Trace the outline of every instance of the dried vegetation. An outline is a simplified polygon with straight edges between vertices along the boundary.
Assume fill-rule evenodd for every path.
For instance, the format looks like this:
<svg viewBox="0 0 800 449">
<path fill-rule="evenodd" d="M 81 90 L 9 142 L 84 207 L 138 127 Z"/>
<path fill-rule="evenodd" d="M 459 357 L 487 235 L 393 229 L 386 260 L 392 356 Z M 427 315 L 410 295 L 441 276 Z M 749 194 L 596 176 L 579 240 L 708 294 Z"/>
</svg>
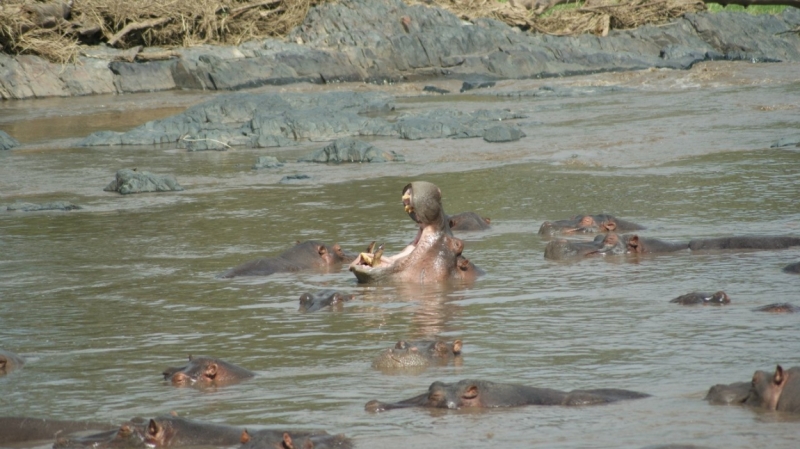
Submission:
<svg viewBox="0 0 800 449">
<path fill-rule="evenodd" d="M 325 0 L 51 0 L 45 2 L 33 0 L 5 0 L 0 3 L 0 51 L 10 54 L 36 54 L 52 61 L 64 63 L 74 61 L 82 45 L 105 43 L 111 46 L 124 49 L 143 46 L 180 47 L 207 43 L 235 45 L 250 39 L 284 36 L 304 19 L 310 7 Z M 467 20 L 483 17 L 491 17 L 521 28 L 547 34 L 566 35 L 589 33 L 604 35 L 611 29 L 633 28 L 646 23 L 662 23 L 686 13 L 706 9 L 701 0 L 590 0 L 571 8 L 550 8 L 564 0 L 511 0 L 504 2 L 493 0 L 406 0 L 410 2 L 442 7 Z"/>
</svg>

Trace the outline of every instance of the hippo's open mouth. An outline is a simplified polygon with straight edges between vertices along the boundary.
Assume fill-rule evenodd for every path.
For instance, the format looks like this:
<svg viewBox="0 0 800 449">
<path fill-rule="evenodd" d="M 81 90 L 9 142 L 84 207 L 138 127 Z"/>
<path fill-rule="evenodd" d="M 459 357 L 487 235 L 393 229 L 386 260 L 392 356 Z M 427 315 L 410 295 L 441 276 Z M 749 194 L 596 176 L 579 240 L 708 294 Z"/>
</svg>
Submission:
<svg viewBox="0 0 800 449">
<path fill-rule="evenodd" d="M 409 184 L 404 187 L 401 200 L 405 211 L 412 220 L 419 225 L 418 232 L 410 244 L 401 252 L 393 256 L 383 256 L 383 245 L 376 247 L 374 241 L 369 245 L 366 252 L 360 253 L 358 257 L 351 263 L 350 270 L 356 272 L 354 267 L 358 267 L 363 270 L 370 268 L 387 268 L 410 255 L 416 248 L 422 236 L 425 225 L 420 218 L 413 203 L 413 197 L 412 184 Z"/>
<path fill-rule="evenodd" d="M 418 226 L 418 230 L 411 243 L 399 253 L 391 256 L 383 256 L 383 245 L 370 244 L 366 252 L 360 253 L 348 268 L 354 273 L 360 283 L 366 283 L 388 281 L 399 281 L 419 283 L 439 282 L 451 279 L 463 279 L 474 278 L 478 272 L 470 262 L 461 256 L 464 245 L 462 241 L 452 236 L 442 205 L 440 188 L 428 182 L 418 181 L 406 185 L 403 189 L 401 199 L 405 212 Z"/>
</svg>

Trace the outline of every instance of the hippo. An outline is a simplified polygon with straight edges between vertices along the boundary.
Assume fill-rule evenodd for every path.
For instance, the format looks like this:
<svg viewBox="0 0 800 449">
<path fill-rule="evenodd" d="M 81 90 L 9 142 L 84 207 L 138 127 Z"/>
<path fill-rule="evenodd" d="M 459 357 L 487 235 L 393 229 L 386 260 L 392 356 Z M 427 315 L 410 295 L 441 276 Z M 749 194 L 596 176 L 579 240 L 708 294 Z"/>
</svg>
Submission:
<svg viewBox="0 0 800 449">
<path fill-rule="evenodd" d="M 23 417 L 0 417 L 0 444 L 4 444 L 34 441 L 48 440 L 53 441 L 59 436 L 84 431 L 90 431 L 111 430 L 114 426 L 107 423 L 90 422 Z"/>
<path fill-rule="evenodd" d="M 284 432 L 272 430 L 260 430 L 252 432 L 245 430 L 241 435 L 240 440 L 242 444 L 239 449 L 296 449 L 294 448 L 315 449 L 351 449 L 353 445 L 351 440 L 343 435 L 331 435 L 324 431 L 310 431 Z"/>
<path fill-rule="evenodd" d="M 456 340 L 451 343 L 440 340 L 421 340 L 409 342 L 398 341 L 395 346 L 384 351 L 372 362 L 372 367 L 381 370 L 394 370 L 408 368 L 425 368 L 435 363 L 443 365 L 448 363 L 450 359 L 461 358 L 462 340 Z"/>
<path fill-rule="evenodd" d="M 738 382 L 730 384 L 718 384 L 711 387 L 704 399 L 708 401 L 712 404 L 722 405 L 743 404 L 750 394 L 751 382 Z"/>
<path fill-rule="evenodd" d="M 693 251 L 718 250 L 745 250 L 749 249 L 760 250 L 764 250 L 785 249 L 794 246 L 800 246 L 800 237 L 784 236 L 735 236 L 729 237 L 703 239 L 694 239 L 689 242 L 689 248 Z"/>
<path fill-rule="evenodd" d="M 796 413 L 800 413 L 800 367 L 795 367 L 785 370 L 778 364 L 774 373 L 759 370 L 755 372 L 752 379 L 750 393 L 744 404 L 750 406 L 762 408 L 769 410 Z"/>
<path fill-rule="evenodd" d="M 723 291 L 718 291 L 712 294 L 710 293 L 692 292 L 670 300 L 670 303 L 676 303 L 682 305 L 716 305 L 718 306 L 730 304 L 730 297 Z"/>
<path fill-rule="evenodd" d="M 753 309 L 753 311 L 773 313 L 800 313 L 800 307 L 794 305 L 789 303 L 774 303 Z"/>
<path fill-rule="evenodd" d="M 21 368 L 25 363 L 25 359 L 18 355 L 11 352 L 0 349 L 0 375 L 5 375 L 11 373 L 11 372 Z"/>
<path fill-rule="evenodd" d="M 255 374 L 248 370 L 216 358 L 208 357 L 193 357 L 189 355 L 189 364 L 182 367 L 169 367 L 162 373 L 165 381 L 168 380 L 175 386 L 189 386 L 210 387 L 221 386 L 239 382 L 253 377 Z"/>
<path fill-rule="evenodd" d="M 89 435 L 69 436 L 59 437 L 53 445 L 53 449 L 82 449 L 86 448 L 99 449 L 123 449 L 144 448 L 148 447 L 145 441 L 145 436 L 149 421 L 142 418 L 136 418 L 122 425 L 116 429 Z"/>
<path fill-rule="evenodd" d="M 266 258 L 260 258 L 235 267 L 220 275 L 221 278 L 231 278 L 239 276 L 266 276 L 280 272 L 294 272 L 313 269 L 324 271 L 337 270 L 342 264 L 351 262 L 355 257 L 344 252 L 338 244 L 330 245 L 317 241 L 306 241 L 301 243 L 299 242 L 293 247 L 276 257 Z"/>
<path fill-rule="evenodd" d="M 341 309 L 344 302 L 354 299 L 354 295 L 348 295 L 335 290 L 326 289 L 313 294 L 311 293 L 305 293 L 300 296 L 299 301 L 300 304 L 299 309 L 300 312 L 312 312 L 320 310 L 323 308 L 329 307 L 332 309 Z"/>
<path fill-rule="evenodd" d="M 490 381 L 476 380 L 462 380 L 456 383 L 449 384 L 437 381 L 431 384 L 427 393 L 395 403 L 385 403 L 374 400 L 367 403 L 364 409 L 370 412 L 379 412 L 391 409 L 414 407 L 441 408 L 455 409 L 472 407 L 481 408 L 510 407 L 530 405 L 548 405 L 577 406 L 603 404 L 624 400 L 649 397 L 648 394 L 619 389 L 605 389 L 575 390 L 568 392 L 546 388 L 539 388 L 514 384 L 495 383 Z"/>
<path fill-rule="evenodd" d="M 640 237 L 636 234 L 627 234 L 620 237 L 623 243 L 626 247 L 627 253 L 632 254 L 650 254 L 672 252 L 680 251 L 688 249 L 688 243 L 684 242 L 671 242 L 653 238 L 646 238 Z"/>
<path fill-rule="evenodd" d="M 245 429 L 241 427 L 197 421 L 171 415 L 167 415 L 150 419 L 146 427 L 145 436 L 145 443 L 150 447 L 212 446 L 229 446 L 239 444 Z"/>
<path fill-rule="evenodd" d="M 412 220 L 419 224 L 419 230 L 415 239 L 400 253 L 390 257 L 382 256 L 382 245 L 375 253 L 362 253 L 351 263 L 349 268 L 355 275 L 359 283 L 378 283 L 390 281 L 422 284 L 449 281 L 473 281 L 483 272 L 461 255 L 464 245 L 463 240 L 453 237 L 442 206 L 440 189 L 432 183 L 419 181 L 407 184 L 402 191 L 402 199 L 405 210 Z"/>
<path fill-rule="evenodd" d="M 628 251 L 618 235 L 614 233 L 600 234 L 592 241 L 575 241 L 563 239 L 552 240 L 546 245 L 544 255 L 545 259 L 558 260 L 596 255 L 619 254 L 624 254 Z"/>
<path fill-rule="evenodd" d="M 491 219 L 482 217 L 474 212 L 464 212 L 449 216 L 445 216 L 449 226 L 452 231 L 474 231 L 485 230 L 490 228 Z"/>
<path fill-rule="evenodd" d="M 576 215 L 569 219 L 554 221 L 545 221 L 540 227 L 538 234 L 544 236 L 551 236 L 557 234 L 591 233 L 620 232 L 627 232 L 647 229 L 640 225 L 620 219 L 608 214 L 599 214 L 597 215 Z"/>
<path fill-rule="evenodd" d="M 564 239 L 551 240 L 545 247 L 545 259 L 558 260 L 596 255 L 641 254 L 651 254 L 680 251 L 688 249 L 688 243 L 671 242 L 658 239 L 641 237 L 636 234 L 627 234 L 619 235 L 613 232 L 596 236 L 593 241 L 575 241 Z"/>
<path fill-rule="evenodd" d="M 782 271 L 786 273 L 793 274 L 800 274 L 800 262 L 796 262 L 788 265 L 783 268 Z"/>
</svg>

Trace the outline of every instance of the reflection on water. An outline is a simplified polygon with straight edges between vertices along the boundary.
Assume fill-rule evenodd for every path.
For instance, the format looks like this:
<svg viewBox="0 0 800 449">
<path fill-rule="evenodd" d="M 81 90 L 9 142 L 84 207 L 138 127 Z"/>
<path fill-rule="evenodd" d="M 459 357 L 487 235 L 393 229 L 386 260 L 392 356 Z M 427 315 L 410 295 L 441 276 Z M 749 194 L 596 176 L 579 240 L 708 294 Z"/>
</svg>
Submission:
<svg viewBox="0 0 800 449">
<path fill-rule="evenodd" d="M 800 277 L 780 272 L 782 266 L 800 260 L 800 247 L 791 250 L 592 258 L 560 264 L 542 259 L 545 242 L 536 233 L 541 221 L 603 211 L 648 226 L 642 235 L 678 241 L 735 234 L 800 234 L 800 153 L 795 149 L 765 149 L 785 129 L 787 117 L 756 110 L 763 130 L 725 125 L 721 113 L 741 122 L 742 102 L 757 96 L 763 104 L 783 104 L 797 92 L 797 83 L 676 90 L 653 72 L 635 75 L 651 82 L 645 91 L 595 99 L 582 111 L 576 98 L 514 100 L 514 108 L 548 111 L 521 142 L 504 146 L 476 141 L 384 142 L 407 148 L 408 164 L 317 166 L 290 164 L 280 173 L 249 170 L 260 149 L 201 154 L 150 148 L 16 150 L 0 155 L 0 201 L 65 199 L 85 207 L 75 212 L 0 213 L 0 347 L 22 353 L 29 361 L 23 370 L 0 379 L 0 414 L 111 421 L 176 412 L 192 418 L 233 424 L 322 429 L 354 437 L 358 447 L 430 447 L 433 440 L 455 447 L 640 447 L 661 443 L 688 443 L 712 447 L 797 447 L 797 417 L 706 404 L 701 398 L 712 384 L 747 380 L 756 369 L 798 365 L 798 316 L 753 313 L 753 308 L 775 302 L 799 303 Z M 249 259 L 280 254 L 297 240 L 320 239 L 356 253 L 374 239 L 385 244 L 389 255 L 405 247 L 417 231 L 400 206 L 400 188 L 416 178 L 440 185 L 448 213 L 473 210 L 493 219 L 490 231 L 458 234 L 466 241 L 465 255 L 488 273 L 473 284 L 450 286 L 360 286 L 350 272 L 278 274 L 262 278 L 217 279 L 216 275 Z M 653 398 L 599 407 L 537 407 L 483 411 L 398 410 L 375 415 L 362 410 L 368 400 L 396 401 L 422 393 L 433 380 L 455 381 L 466 377 L 563 389 L 613 387 L 648 392 Z M 463 366 L 431 367 L 418 375 L 386 375 L 369 367 L 373 357 L 399 339 L 463 338 Z M 182 363 L 188 354 L 216 356 L 258 372 L 253 380 L 211 391 L 172 387 L 159 375 L 164 368 Z M 187 190 L 176 194 L 119 196 L 101 191 L 117 167 L 138 166 L 176 175 Z M 357 295 L 339 312 L 298 313 L 299 294 L 327 287 Z M 692 290 L 721 290 L 733 298 L 726 307 L 679 307 L 667 301 Z M 641 121 L 641 135 L 618 117 L 666 98 Z M 568 114 L 601 135 L 621 137 L 600 153 L 591 133 L 565 121 Z M 276 180 L 291 171 L 310 172 L 316 179 L 309 184 L 279 185 Z M 593 155 L 631 156 L 638 147 L 637 163 L 592 164 Z M 716 116 L 697 113 L 696 96 L 714 97 Z M 703 127 L 726 140 L 706 148 Z M 646 132 L 661 122 L 663 140 L 646 141 Z M 559 159 L 559 151 L 572 152 L 587 148 L 575 158 Z M 406 107 L 434 107 L 438 104 L 408 101 Z M 529 80 L 501 85 L 519 90 Z M 298 156 L 303 148 L 277 153 Z M 590 76 L 574 82 L 599 82 Z"/>
</svg>

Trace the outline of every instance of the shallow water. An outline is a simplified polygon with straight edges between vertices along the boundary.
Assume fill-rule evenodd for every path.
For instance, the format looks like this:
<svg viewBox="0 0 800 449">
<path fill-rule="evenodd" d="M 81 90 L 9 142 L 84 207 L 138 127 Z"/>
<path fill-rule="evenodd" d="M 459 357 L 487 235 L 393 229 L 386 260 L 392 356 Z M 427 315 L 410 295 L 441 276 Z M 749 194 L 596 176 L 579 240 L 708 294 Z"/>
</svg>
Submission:
<svg viewBox="0 0 800 449">
<path fill-rule="evenodd" d="M 509 144 L 489 144 L 481 140 L 376 140 L 380 147 L 406 154 L 407 163 L 326 166 L 291 163 L 276 170 L 250 170 L 258 154 L 292 160 L 322 145 L 310 142 L 291 149 L 190 153 L 170 148 L 70 148 L 71 142 L 114 121 L 120 130 L 202 100 L 208 95 L 170 94 L 37 101 L 0 104 L 0 127 L 29 145 L 0 154 L 0 203 L 68 200 L 84 208 L 69 212 L 0 212 L 0 345 L 29 359 L 23 370 L 0 379 L 0 415 L 117 421 L 175 411 L 191 418 L 232 424 L 327 430 L 352 437 L 358 447 L 483 447 L 634 448 L 675 442 L 721 448 L 798 447 L 800 417 L 706 404 L 701 398 L 713 384 L 748 380 L 755 370 L 798 365 L 800 316 L 755 313 L 753 308 L 775 302 L 800 303 L 800 277 L 780 272 L 783 265 L 800 260 L 800 247 L 791 250 L 594 258 L 561 264 L 542 259 L 545 242 L 535 233 L 542 221 L 604 211 L 647 226 L 642 235 L 675 240 L 743 234 L 800 234 L 800 149 L 768 149 L 773 140 L 796 133 L 800 115 L 800 65 L 702 64 L 689 72 L 645 71 L 560 79 L 501 82 L 495 90 L 518 91 L 545 85 L 630 87 L 633 91 L 568 97 L 505 99 L 487 96 L 414 97 L 423 84 L 379 87 L 406 98 L 398 109 L 449 107 L 465 109 L 505 107 L 530 113 L 522 125 L 528 137 Z M 459 234 L 466 242 L 465 255 L 488 273 L 470 286 L 359 286 L 350 272 L 281 274 L 260 278 L 218 279 L 214 276 L 246 260 L 278 254 L 298 240 L 337 242 L 354 253 L 376 239 L 394 253 L 410 241 L 416 230 L 399 205 L 402 186 L 418 178 L 440 186 L 448 213 L 473 210 L 493 219 L 491 231 Z M 597 407 L 534 407 L 481 411 L 396 410 L 372 415 L 362 409 L 368 400 L 395 401 L 422 393 L 433 380 L 455 381 L 466 377 L 562 389 L 625 388 L 650 393 L 652 398 Z M 433 367 L 418 375 L 387 375 L 369 367 L 372 358 L 401 338 L 463 338 L 463 366 Z M 188 354 L 217 356 L 258 372 L 251 381 L 211 391 L 172 387 L 161 381 L 160 370 L 181 363 Z M 176 175 L 185 192 L 122 196 L 101 190 L 123 166 Z M 297 313 L 300 293 L 334 287 L 357 295 L 341 312 Z M 733 298 L 726 307 L 679 307 L 668 300 L 693 290 L 714 291 L 723 289 Z M 282 175 L 308 173 L 308 182 L 277 184 Z M 321 86 L 293 86 L 268 90 L 319 91 Z M 380 89 L 365 85 L 340 85 L 338 89 Z M 457 90 L 457 82 L 439 81 L 436 85 Z"/>
</svg>

